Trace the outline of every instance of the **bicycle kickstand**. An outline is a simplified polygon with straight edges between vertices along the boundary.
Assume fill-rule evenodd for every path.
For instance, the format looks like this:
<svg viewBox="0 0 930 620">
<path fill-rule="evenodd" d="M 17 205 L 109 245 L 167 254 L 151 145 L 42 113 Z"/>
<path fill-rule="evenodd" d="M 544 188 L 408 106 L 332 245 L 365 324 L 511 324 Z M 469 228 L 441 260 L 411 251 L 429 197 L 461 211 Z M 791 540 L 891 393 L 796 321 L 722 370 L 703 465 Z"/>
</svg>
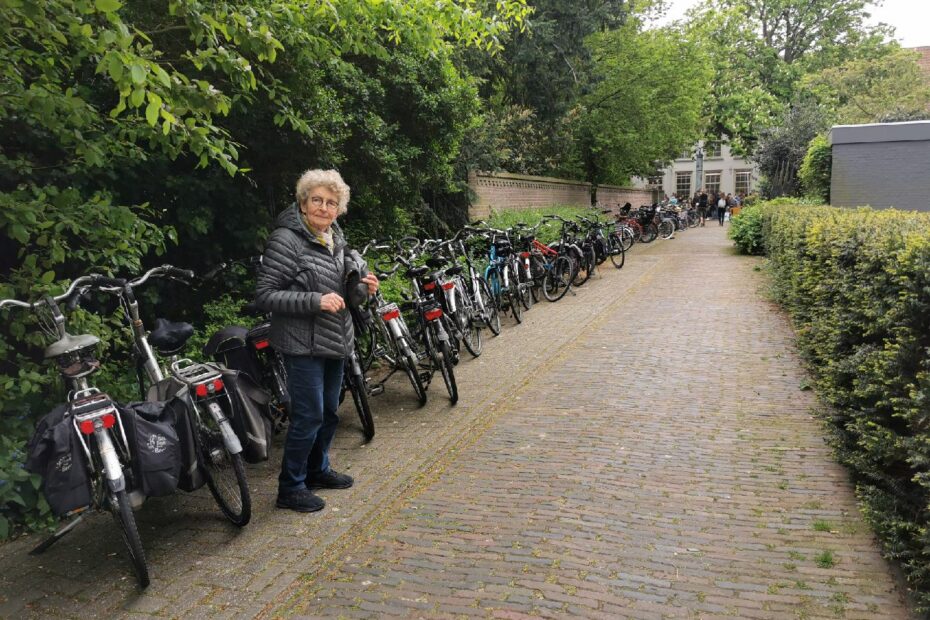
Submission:
<svg viewBox="0 0 930 620">
<path fill-rule="evenodd" d="M 29 555 L 38 555 L 43 553 L 56 542 L 75 528 L 84 518 L 87 513 L 82 513 L 57 531 L 29 552 Z"/>
</svg>

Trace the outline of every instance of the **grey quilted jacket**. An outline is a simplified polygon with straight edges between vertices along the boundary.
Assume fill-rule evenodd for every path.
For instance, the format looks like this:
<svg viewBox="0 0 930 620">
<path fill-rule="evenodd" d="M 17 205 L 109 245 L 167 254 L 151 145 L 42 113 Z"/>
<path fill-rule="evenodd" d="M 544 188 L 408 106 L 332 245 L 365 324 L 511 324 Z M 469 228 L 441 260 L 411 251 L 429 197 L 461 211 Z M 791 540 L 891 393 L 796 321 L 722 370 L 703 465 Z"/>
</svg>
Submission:
<svg viewBox="0 0 930 620">
<path fill-rule="evenodd" d="M 334 292 L 346 299 L 345 272 L 346 241 L 337 225 L 333 225 L 334 248 L 332 254 L 307 231 L 296 204 L 279 214 L 275 227 L 267 242 L 257 280 L 256 291 L 256 306 L 271 313 L 270 337 L 272 346 L 281 353 L 329 358 L 345 358 L 353 347 L 354 332 L 350 312 L 346 309 L 334 314 L 320 310 L 322 294 Z"/>
</svg>

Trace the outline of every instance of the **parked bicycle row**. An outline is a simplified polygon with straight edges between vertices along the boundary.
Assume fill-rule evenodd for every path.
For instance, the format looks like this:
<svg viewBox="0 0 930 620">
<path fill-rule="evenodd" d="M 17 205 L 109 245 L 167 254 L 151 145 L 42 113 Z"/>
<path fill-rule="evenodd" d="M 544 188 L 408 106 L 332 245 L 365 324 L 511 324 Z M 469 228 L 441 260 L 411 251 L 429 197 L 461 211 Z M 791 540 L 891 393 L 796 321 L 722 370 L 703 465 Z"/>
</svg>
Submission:
<svg viewBox="0 0 930 620">
<path fill-rule="evenodd" d="M 51 341 L 43 356 L 55 364 L 68 392 L 67 401 L 41 419 L 29 448 L 28 469 L 43 476 L 43 491 L 54 513 L 66 520 L 60 529 L 31 552 L 42 553 L 95 510 L 110 512 L 115 518 L 142 588 L 149 582 L 147 561 L 133 513 L 146 499 L 207 486 L 222 514 L 237 526 L 245 526 L 251 519 L 251 499 L 245 464 L 268 460 L 275 431 L 293 433 L 308 398 L 295 398 L 294 372 L 300 372 L 292 344 L 275 333 L 276 314 L 294 314 L 302 302 L 292 281 L 278 302 L 262 301 L 261 286 L 270 280 L 269 254 L 237 263 L 257 267 L 259 295 L 245 310 L 256 318 L 252 326 L 231 325 L 212 334 L 199 361 L 182 356 L 195 329 L 189 324 L 157 318 L 150 329 L 143 322 L 136 291 L 157 281 L 210 282 L 233 263 L 223 264 L 202 276 L 165 264 L 133 278 L 114 278 L 93 274 L 76 278 L 63 294 L 32 301 L 0 300 L 0 307 L 25 308 L 36 315 L 36 324 Z M 554 303 L 584 283 L 608 261 L 615 269 L 624 267 L 626 252 L 635 240 L 650 241 L 669 226 L 682 227 L 689 221 L 649 207 L 609 222 L 592 215 L 571 220 L 552 215 L 533 226 L 519 224 L 505 230 L 482 224 L 463 228 L 450 239 L 415 239 L 372 241 L 358 252 L 345 247 L 341 235 L 323 257 L 342 258 L 337 300 L 311 289 L 307 302 L 313 313 L 329 312 L 337 329 L 351 329 L 350 347 L 331 358 L 340 370 L 338 389 L 327 395 L 333 415 L 346 394 L 350 394 L 367 440 L 376 434 L 370 403 L 396 374 L 411 384 L 413 398 L 422 406 L 438 373 L 451 404 L 461 398 L 455 372 L 465 350 L 472 358 L 481 355 L 486 333 L 501 334 L 502 318 L 511 317 L 517 323 L 542 298 Z M 140 401 L 120 404 L 90 378 L 101 369 L 97 335 L 68 333 L 68 315 L 92 294 L 116 297 L 129 330 L 139 381 Z M 286 440 L 280 482 L 290 481 L 289 475 L 301 476 L 299 498 L 288 504 L 279 492 L 278 506 L 310 512 L 323 502 L 302 503 L 312 488 L 346 488 L 352 479 L 330 470 L 326 453 L 299 452 L 301 462 L 290 459 Z M 399 297 L 388 299 L 369 272 L 381 280 L 403 281 Z M 310 321 L 312 346 L 324 346 L 325 333 L 319 323 Z M 537 236 L 542 226 L 556 229 L 556 240 L 545 244 Z M 276 309 L 275 303 L 292 305 L 284 310 Z M 309 277 L 305 268 L 295 278 Z"/>
</svg>

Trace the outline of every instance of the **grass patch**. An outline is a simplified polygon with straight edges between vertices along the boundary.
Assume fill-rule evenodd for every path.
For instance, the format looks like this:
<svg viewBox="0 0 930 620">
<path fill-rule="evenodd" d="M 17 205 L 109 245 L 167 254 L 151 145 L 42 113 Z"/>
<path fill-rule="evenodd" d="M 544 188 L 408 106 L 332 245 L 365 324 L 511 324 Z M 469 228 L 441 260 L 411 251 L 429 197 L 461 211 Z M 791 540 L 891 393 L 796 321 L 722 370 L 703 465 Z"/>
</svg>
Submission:
<svg viewBox="0 0 930 620">
<path fill-rule="evenodd" d="M 816 520 L 813 524 L 813 530 L 820 532 L 828 532 L 832 531 L 832 526 L 828 521 L 822 520 Z"/>
<path fill-rule="evenodd" d="M 823 568 L 832 568 L 837 562 L 831 550 L 824 550 L 817 556 L 816 561 L 818 567 Z"/>
</svg>

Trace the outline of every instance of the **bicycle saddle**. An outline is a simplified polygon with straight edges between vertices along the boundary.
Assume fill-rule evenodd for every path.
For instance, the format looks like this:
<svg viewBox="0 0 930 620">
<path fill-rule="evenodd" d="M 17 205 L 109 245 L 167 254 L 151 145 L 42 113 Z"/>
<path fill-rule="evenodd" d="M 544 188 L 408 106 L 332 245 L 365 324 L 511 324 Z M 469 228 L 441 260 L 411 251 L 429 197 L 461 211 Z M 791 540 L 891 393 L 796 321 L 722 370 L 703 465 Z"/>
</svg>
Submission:
<svg viewBox="0 0 930 620">
<path fill-rule="evenodd" d="M 193 327 L 191 324 L 182 322 L 175 323 L 159 317 L 155 322 L 155 328 L 148 336 L 147 340 L 153 347 L 161 353 L 169 355 L 179 351 L 193 334 Z"/>
<path fill-rule="evenodd" d="M 445 270 L 445 274 L 448 276 L 452 276 L 457 275 L 463 272 L 463 267 L 459 265 L 455 265 Z"/>
<path fill-rule="evenodd" d="M 44 358 L 49 359 L 77 351 L 84 348 L 94 346 L 100 342 L 99 338 L 93 335 L 84 334 L 73 336 L 67 333 L 62 338 L 56 341 L 47 347 L 44 352 Z"/>
<path fill-rule="evenodd" d="M 436 257 L 431 257 L 426 260 L 426 265 L 433 268 L 437 268 L 442 266 L 448 262 L 444 259 Z"/>
<path fill-rule="evenodd" d="M 411 268 L 407 270 L 407 277 L 420 277 L 427 273 L 431 268 L 425 265 Z"/>
</svg>

